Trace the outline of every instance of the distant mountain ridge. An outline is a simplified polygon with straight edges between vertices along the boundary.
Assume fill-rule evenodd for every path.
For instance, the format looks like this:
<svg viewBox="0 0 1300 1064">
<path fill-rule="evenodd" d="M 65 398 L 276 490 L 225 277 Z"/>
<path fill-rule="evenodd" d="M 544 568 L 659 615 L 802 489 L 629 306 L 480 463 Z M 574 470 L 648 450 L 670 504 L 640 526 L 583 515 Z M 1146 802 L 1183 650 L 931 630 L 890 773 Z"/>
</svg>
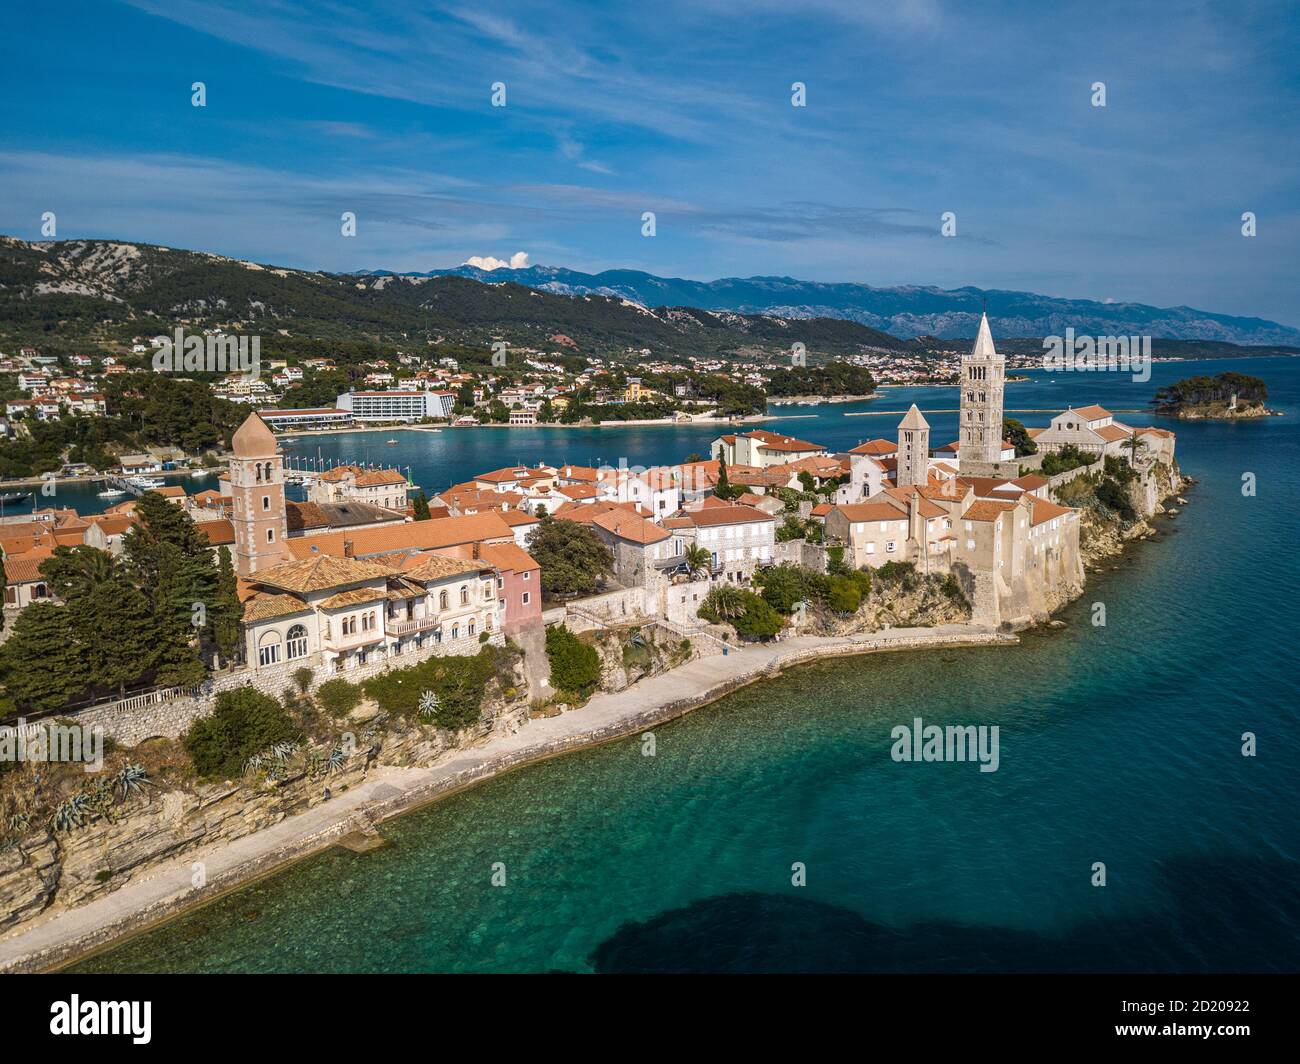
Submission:
<svg viewBox="0 0 1300 1064">
<path fill-rule="evenodd" d="M 635 270 L 612 270 L 594 274 L 550 266 L 489 270 L 464 265 L 450 269 L 403 273 L 381 270 L 359 271 L 357 276 L 460 277 L 491 284 L 508 282 L 559 295 L 580 296 L 599 295 L 628 300 L 646 307 L 678 306 L 791 319 L 840 317 L 904 339 L 927 336 L 951 339 L 974 336 L 985 299 L 994 335 L 1007 338 L 1062 335 L 1068 326 L 1081 335 L 1149 335 L 1155 338 L 1216 341 L 1253 345 L 1300 345 L 1300 330 L 1265 319 L 1219 314 L 1184 306 L 1163 308 L 1137 303 L 1114 303 L 1058 298 L 1026 292 L 964 288 L 946 290 L 931 286 L 874 287 L 866 284 L 814 282 L 785 277 L 725 278 L 708 282 L 662 277 Z"/>
</svg>

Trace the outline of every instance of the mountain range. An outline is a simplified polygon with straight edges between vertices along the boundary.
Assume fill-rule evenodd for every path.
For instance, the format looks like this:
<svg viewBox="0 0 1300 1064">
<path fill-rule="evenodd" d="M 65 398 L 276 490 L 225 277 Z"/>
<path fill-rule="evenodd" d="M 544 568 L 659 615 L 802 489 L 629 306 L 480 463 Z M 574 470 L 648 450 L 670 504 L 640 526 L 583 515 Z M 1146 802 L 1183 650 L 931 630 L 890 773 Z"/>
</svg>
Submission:
<svg viewBox="0 0 1300 1064">
<path fill-rule="evenodd" d="M 793 319 L 836 318 L 849 320 L 903 339 L 925 336 L 949 339 L 973 337 L 985 305 L 995 337 L 1061 336 L 1069 326 L 1079 335 L 1149 335 L 1155 338 L 1216 341 L 1253 345 L 1300 344 L 1300 330 L 1264 319 L 1220 314 L 1184 306 L 1163 308 L 1142 304 L 1058 298 L 1028 292 L 963 288 L 947 290 L 931 286 L 875 287 L 867 284 L 814 282 L 787 277 L 725 278 L 708 282 L 663 277 L 632 270 L 614 270 L 593 274 L 547 266 L 487 270 L 464 264 L 455 268 L 402 276 L 435 277 L 457 276 L 495 285 L 507 281 L 559 295 L 602 295 L 631 301 L 646 307 L 677 306 Z M 381 276 L 392 272 L 375 270 L 360 275 Z"/>
<path fill-rule="evenodd" d="M 1156 357 L 1236 357 L 1264 353 L 1300 354 L 1300 331 L 1271 322 L 1190 310 L 1063 300 L 1023 293 L 907 288 L 886 289 L 769 278 L 701 283 L 621 270 L 592 275 L 547 266 L 487 271 L 472 267 L 421 274 L 313 272 L 245 261 L 205 252 L 104 239 L 30 242 L 0 234 L 0 341 L 72 352 L 87 344 L 121 345 L 134 337 L 169 334 L 178 326 L 257 332 L 266 352 L 292 356 L 323 352 L 356 361 L 431 343 L 471 361 L 500 339 L 512 346 L 638 363 L 648 358 L 712 357 L 759 363 L 788 355 L 795 343 L 804 344 L 810 361 L 873 352 L 915 356 L 948 355 L 969 345 L 985 298 L 1000 348 L 1010 354 L 1042 351 L 1040 336 L 1061 334 L 1071 325 L 1079 334 L 1178 334 L 1184 339 L 1155 339 Z"/>
</svg>

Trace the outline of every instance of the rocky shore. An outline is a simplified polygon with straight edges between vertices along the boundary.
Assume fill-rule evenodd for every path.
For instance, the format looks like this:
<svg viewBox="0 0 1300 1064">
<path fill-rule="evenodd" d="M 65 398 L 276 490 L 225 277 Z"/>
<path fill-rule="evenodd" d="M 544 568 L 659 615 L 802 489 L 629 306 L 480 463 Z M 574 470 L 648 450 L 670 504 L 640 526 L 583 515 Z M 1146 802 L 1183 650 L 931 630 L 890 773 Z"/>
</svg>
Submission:
<svg viewBox="0 0 1300 1064">
<path fill-rule="evenodd" d="M 868 635 L 836 637 L 801 636 L 695 660 L 649 677 L 617 693 L 600 693 L 579 709 L 522 723 L 520 715 L 506 716 L 469 747 L 444 754 L 429 764 L 402 766 L 366 760 L 325 799 L 318 786 L 292 782 L 264 795 L 222 789 L 190 800 L 153 795 L 140 811 L 77 843 L 81 884 L 94 880 L 110 850 L 123 860 L 132 855 L 146 863 L 114 873 L 117 888 L 75 890 L 79 902 L 48 901 L 59 877 L 51 839 L 11 852 L 0 866 L 0 897 L 26 917 L 0 937 L 0 971 L 46 970 L 153 925 L 343 839 L 371 833 L 384 820 L 511 769 L 566 752 L 642 732 L 789 667 L 834 656 L 941 646 L 972 646 L 1014 643 L 1017 637 L 968 624 L 932 628 L 892 629 Z"/>
</svg>

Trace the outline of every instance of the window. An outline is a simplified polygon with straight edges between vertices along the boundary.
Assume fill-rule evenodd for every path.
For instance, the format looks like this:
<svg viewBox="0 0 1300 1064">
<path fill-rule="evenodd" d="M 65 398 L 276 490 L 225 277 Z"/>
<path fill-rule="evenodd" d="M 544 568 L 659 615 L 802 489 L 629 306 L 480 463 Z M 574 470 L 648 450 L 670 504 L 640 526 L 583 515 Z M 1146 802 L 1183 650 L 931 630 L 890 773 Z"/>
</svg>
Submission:
<svg viewBox="0 0 1300 1064">
<path fill-rule="evenodd" d="M 460 605 L 466 605 L 469 603 L 469 587 L 463 585 L 460 590 Z"/>
<path fill-rule="evenodd" d="M 523 605 L 529 605 L 531 601 L 531 592 L 524 592 L 521 597 L 521 601 Z"/>
<path fill-rule="evenodd" d="M 888 553 L 896 551 L 896 541 L 892 540 L 888 540 L 886 543 L 886 552 Z"/>
<path fill-rule="evenodd" d="M 443 610 L 448 609 L 448 593 L 445 591 L 441 591 L 439 597 L 439 608 Z"/>
<path fill-rule="evenodd" d="M 525 581 L 529 581 L 531 578 L 531 571 L 525 571 L 522 575 L 522 579 Z"/>
<path fill-rule="evenodd" d="M 291 660 L 306 656 L 308 648 L 307 632 L 305 626 L 298 624 L 289 629 L 286 639 L 286 648 L 287 658 Z"/>
<path fill-rule="evenodd" d="M 467 629 L 467 634 L 471 637 L 475 635 L 476 631 L 476 622 L 472 619 L 468 622 Z"/>
<path fill-rule="evenodd" d="M 451 637 L 454 641 L 459 638 L 459 624 L 453 624 L 451 632 Z"/>
<path fill-rule="evenodd" d="M 280 660 L 281 646 L 279 634 L 271 631 L 263 634 L 259 641 L 258 654 L 259 667 L 263 667 L 275 664 Z"/>
<path fill-rule="evenodd" d="M 267 542 L 270 543 L 274 542 L 274 529 L 267 529 Z"/>
<path fill-rule="evenodd" d="M 270 509 L 270 496 L 265 494 L 262 498 L 263 510 L 265 511 Z"/>
<path fill-rule="evenodd" d="M 866 554 L 874 554 L 876 551 L 876 545 L 873 541 L 866 544 Z"/>
</svg>

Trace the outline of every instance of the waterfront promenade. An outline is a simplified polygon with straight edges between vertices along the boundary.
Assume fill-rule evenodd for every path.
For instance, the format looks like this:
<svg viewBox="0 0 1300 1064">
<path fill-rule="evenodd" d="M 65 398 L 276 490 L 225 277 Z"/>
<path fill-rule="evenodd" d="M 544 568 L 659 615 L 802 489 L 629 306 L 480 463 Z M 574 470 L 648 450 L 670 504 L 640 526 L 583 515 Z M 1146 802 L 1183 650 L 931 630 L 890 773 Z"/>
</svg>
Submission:
<svg viewBox="0 0 1300 1064">
<path fill-rule="evenodd" d="M 370 772 L 361 786 L 246 838 L 193 851 L 157 866 L 113 892 L 75 909 L 48 912 L 0 938 L 0 971 L 30 971 L 48 968 L 166 919 L 383 820 L 509 770 L 562 753 L 644 731 L 790 666 L 834 656 L 931 647 L 1015 643 L 1017 637 L 971 625 L 950 625 L 931 628 L 890 629 L 877 633 L 844 637 L 801 636 L 698 659 L 613 694 L 597 694 L 585 706 L 553 717 L 533 719 L 515 734 L 500 734 L 424 768 L 379 767 Z M 194 863 L 203 863 L 207 885 L 197 890 L 191 883 Z"/>
</svg>

